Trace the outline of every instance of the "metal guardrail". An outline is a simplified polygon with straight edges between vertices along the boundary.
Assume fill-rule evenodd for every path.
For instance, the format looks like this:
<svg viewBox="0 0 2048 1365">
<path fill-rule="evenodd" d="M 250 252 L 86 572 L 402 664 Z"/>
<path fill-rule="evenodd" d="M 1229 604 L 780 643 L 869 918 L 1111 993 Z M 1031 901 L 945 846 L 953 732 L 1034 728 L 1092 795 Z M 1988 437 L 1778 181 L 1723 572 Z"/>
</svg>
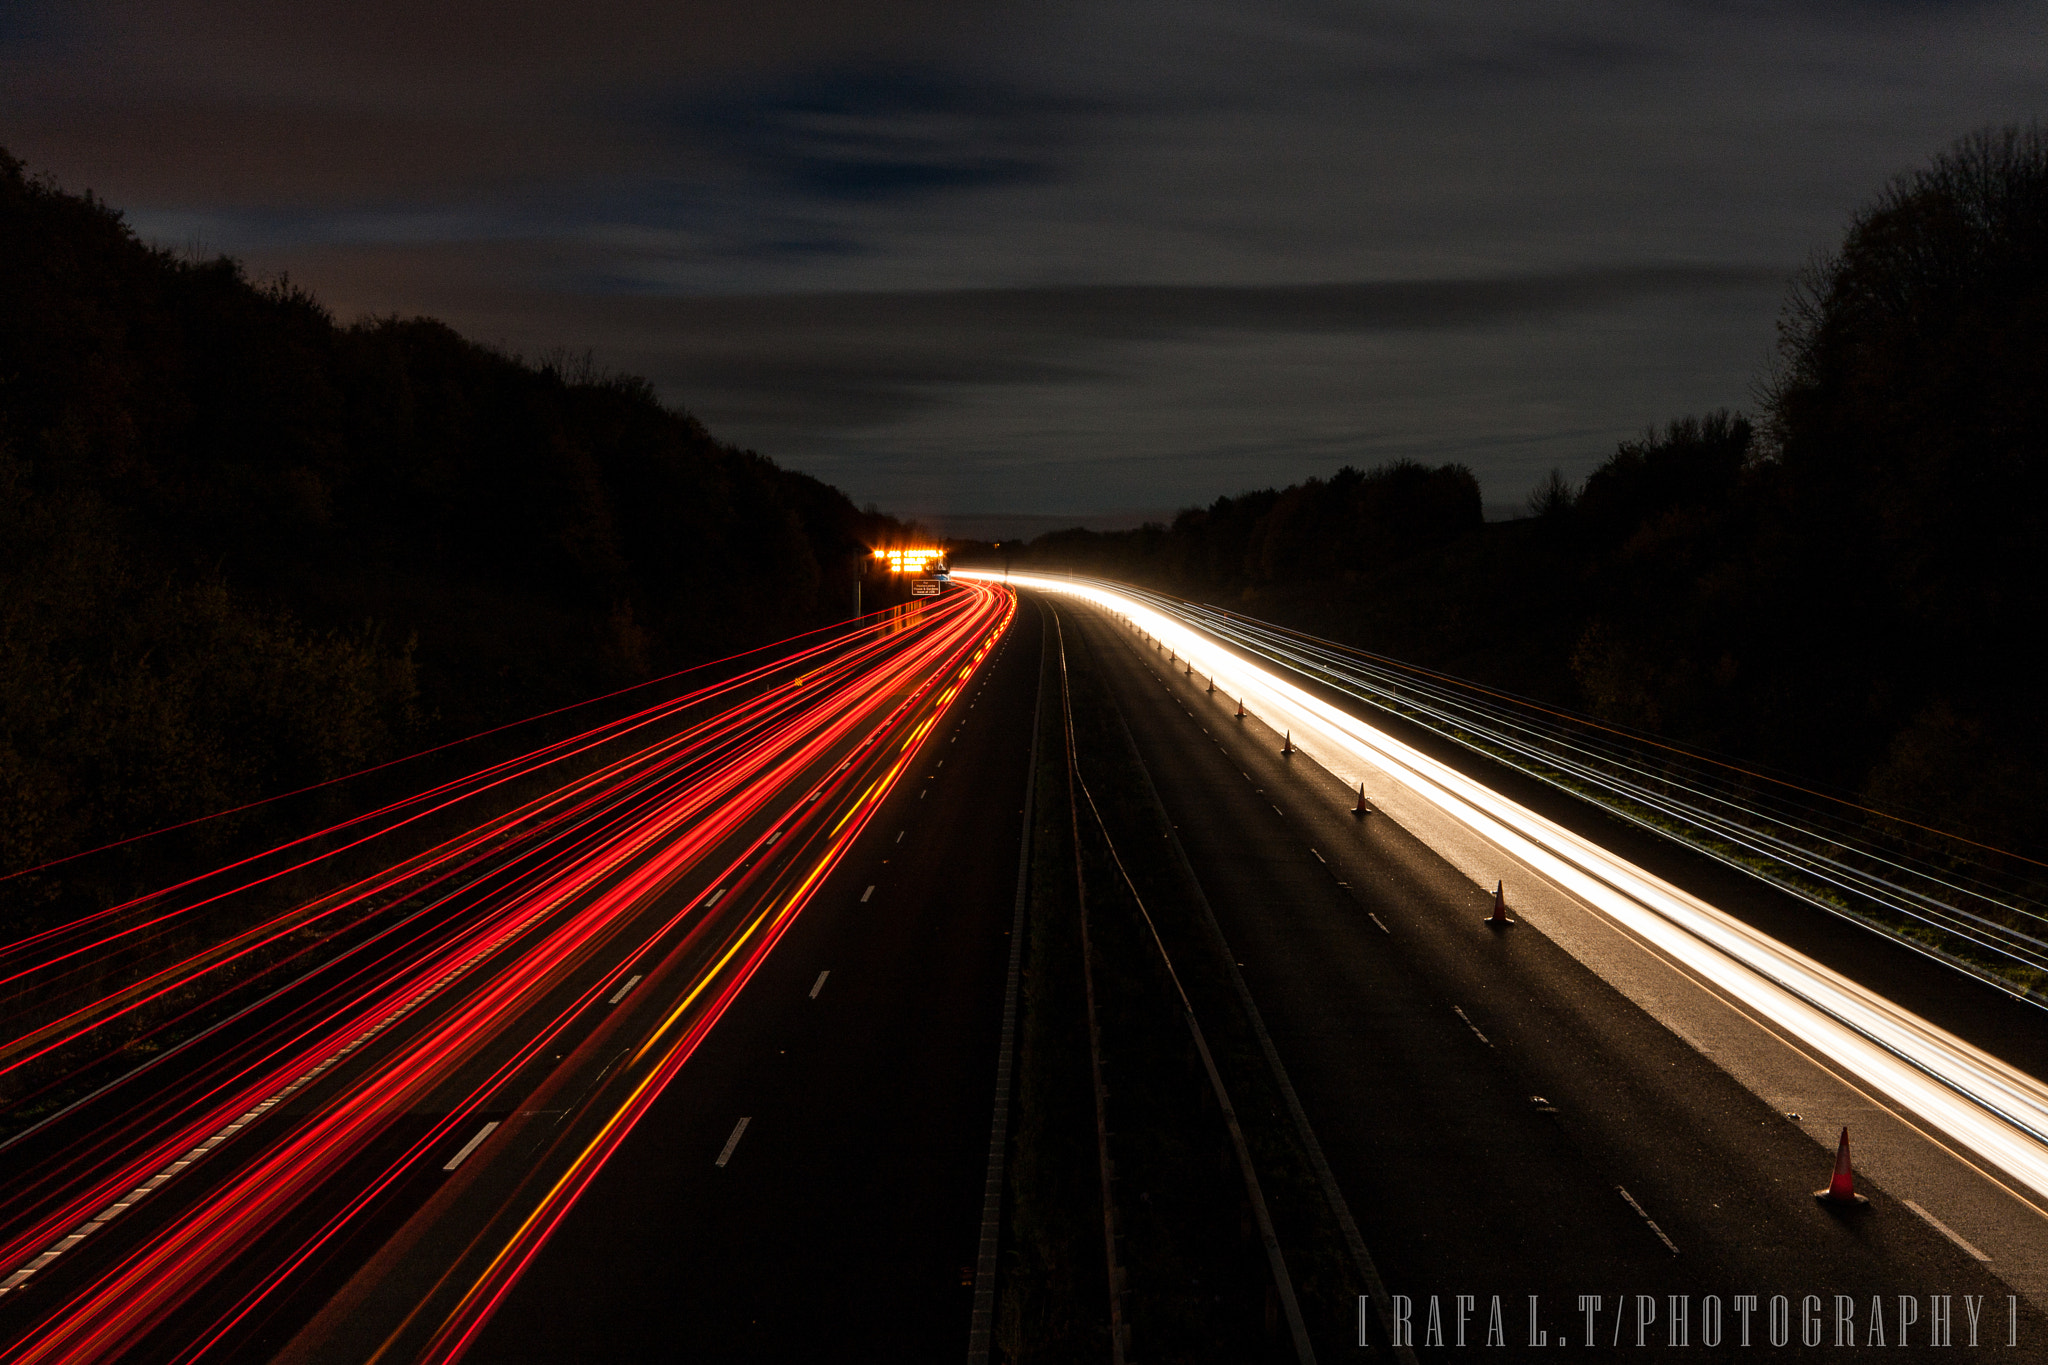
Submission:
<svg viewBox="0 0 2048 1365">
<path fill-rule="evenodd" d="M 1218 608 L 1118 585 L 1126 593 L 1253 656 L 1413 724 L 1771 885 L 2032 1003 L 2048 1007 L 2048 912 L 2043 912 L 2043 877 L 2013 870 L 2020 863 L 2048 875 L 2048 868 L 1893 815 L 1585 716 Z"/>
</svg>

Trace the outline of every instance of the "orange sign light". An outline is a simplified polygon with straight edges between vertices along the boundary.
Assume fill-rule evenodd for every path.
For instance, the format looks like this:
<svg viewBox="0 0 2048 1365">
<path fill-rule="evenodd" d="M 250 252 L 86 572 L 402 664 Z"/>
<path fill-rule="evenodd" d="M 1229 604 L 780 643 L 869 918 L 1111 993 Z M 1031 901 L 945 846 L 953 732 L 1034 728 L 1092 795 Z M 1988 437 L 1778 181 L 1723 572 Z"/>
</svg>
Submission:
<svg viewBox="0 0 2048 1365">
<path fill-rule="evenodd" d="M 944 558 L 944 550 L 929 548 L 874 550 L 875 559 L 885 562 L 890 573 L 924 573 L 930 565 Z"/>
</svg>

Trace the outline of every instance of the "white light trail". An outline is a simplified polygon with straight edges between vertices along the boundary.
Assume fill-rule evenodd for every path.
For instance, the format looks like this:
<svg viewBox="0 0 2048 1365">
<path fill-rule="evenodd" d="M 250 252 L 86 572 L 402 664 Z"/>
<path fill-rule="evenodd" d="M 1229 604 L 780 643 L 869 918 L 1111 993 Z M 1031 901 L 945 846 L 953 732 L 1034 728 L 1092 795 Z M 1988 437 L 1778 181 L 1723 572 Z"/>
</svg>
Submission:
<svg viewBox="0 0 2048 1365">
<path fill-rule="evenodd" d="M 1126 620 L 1206 676 L 1270 728 L 1291 731 L 1294 745 L 1341 778 L 1355 782 L 1356 765 L 1367 765 L 1649 944 L 1739 1004 L 1801 1041 L 1841 1070 L 1883 1093 L 2036 1197 L 2048 1198 L 2048 1086 L 1843 976 L 1353 716 L 1153 606 L 1101 583 L 1047 576 L 959 570 L 955 577 L 989 579 L 1085 601 Z"/>
</svg>

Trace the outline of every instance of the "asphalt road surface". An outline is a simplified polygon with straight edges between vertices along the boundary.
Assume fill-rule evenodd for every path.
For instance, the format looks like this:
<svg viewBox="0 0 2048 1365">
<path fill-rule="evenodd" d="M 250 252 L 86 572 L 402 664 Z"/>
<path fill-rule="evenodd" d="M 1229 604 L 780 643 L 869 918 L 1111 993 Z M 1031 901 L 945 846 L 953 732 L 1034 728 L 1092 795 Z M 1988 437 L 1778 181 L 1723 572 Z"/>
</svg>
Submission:
<svg viewBox="0 0 2048 1365">
<path fill-rule="evenodd" d="M 956 1358 L 966 1352 L 1002 997 L 1039 657 L 1039 612 L 1026 606 L 973 690 L 926 742 L 921 762 L 681 1074 L 604 1169 L 491 1320 L 466 1358 L 477 1362 L 709 1360 L 928 1360 Z M 741 1117 L 748 1124 L 725 1154 Z"/>
<path fill-rule="evenodd" d="M 0 1360 L 442 1360 L 462 1351 L 592 1175 L 605 1173 L 562 1245 L 596 1217 L 603 1256 L 542 1259 L 531 1281 L 543 1295 L 558 1263 L 578 1282 L 542 1313 L 563 1323 L 562 1303 L 605 1306 L 553 1338 L 512 1337 L 552 1361 L 643 1357 L 698 1318 L 714 1353 L 732 1355 L 717 1333 L 773 1322 L 763 1353 L 788 1355 L 791 1331 L 847 1315 L 965 1340 L 959 1260 L 973 1261 L 988 1124 L 1003 929 L 1008 923 L 1028 722 L 1020 738 L 979 722 L 990 677 L 1017 669 L 995 638 L 1006 602 L 975 589 L 943 608 L 901 612 L 744 684 L 700 730 L 627 735 L 588 772 L 438 848 L 427 865 L 395 864 L 344 893 L 370 917 L 351 951 L 136 1068 L 23 1135 L 0 1163 L 0 1226 L 15 1270 L 0 1285 Z M 638 1244 L 604 1226 L 614 1191 L 641 1205 L 654 1171 L 697 1168 L 760 1185 L 723 1223 L 685 1203 L 652 1209 Z M 998 753 L 1009 743 L 1016 791 L 950 780 L 953 753 Z M 899 898 L 897 871 L 920 859 L 942 872 L 908 880 L 942 894 Z M 992 802 L 1007 854 L 966 827 Z M 941 1190 L 958 1191 L 960 1233 L 944 1229 Z M 778 1301 L 777 1285 L 808 1280 L 821 1294 Z M 981 915 L 977 860 L 1000 890 Z M 705 1154 L 690 1150 L 700 1120 L 718 1131 Z M 752 1127 L 716 1167 L 738 1119 Z M 874 1280 L 850 1285 L 848 1257 Z"/>
<path fill-rule="evenodd" d="M 1528 1353 L 1532 1329 L 1554 1345 L 1586 1342 L 1585 1296 L 1599 1296 L 1591 1330 L 1600 1347 L 1663 1346 L 1680 1303 L 1699 1356 L 1710 1294 L 1720 1302 L 1724 1350 L 1737 1349 L 1741 1296 L 1756 1296 L 1749 1338 L 1768 1346 L 1770 1299 L 1785 1296 L 1795 1348 L 1813 1295 L 1825 1349 L 1837 1349 L 1839 1295 L 1852 1307 L 1855 1345 L 1899 1344 L 1903 1295 L 1917 1310 L 1908 1341 L 1924 1345 L 1937 1296 L 1950 1296 L 1957 1349 L 1967 1341 L 1966 1297 L 1982 1298 L 1981 1342 L 2004 1346 L 2008 1288 L 1983 1261 L 1866 1180 L 1871 1209 L 1842 1215 L 1813 1201 L 1828 1166 L 1809 1133 L 1532 926 L 1487 928 L 1488 894 L 1386 816 L 1353 819 L 1328 773 L 1279 752 L 1279 738 L 1093 610 L 1058 603 L 1069 629 L 1086 633 L 1389 1291 L 1407 1297 L 1424 1358 L 1434 1311 L 1446 1349 L 1484 1349 L 1498 1298 L 1508 1359 Z M 479 1361 L 956 1360 L 966 1349 L 1042 626 L 1029 597 L 997 651 L 943 716 L 884 806 L 484 1321 L 465 1358 Z M 385 1339 L 372 1297 L 427 1303 L 433 1287 L 395 1280 L 401 1222 L 487 1176 L 447 1181 L 436 1150 L 301 1286 L 236 1358 L 263 1358 L 308 1319 L 285 1359 L 361 1359 L 350 1329 Z M 1927 970 L 1795 914 L 1799 946 L 1837 959 L 2028 1065 L 2048 1053 L 2034 1016 L 1931 987 Z M 499 1149 L 566 1114 L 607 1112 L 585 1098 L 624 1075 L 596 1043 L 583 1044 L 518 1113 L 491 1113 Z M 203 1184 L 141 1210 L 127 1237 L 166 1221 L 255 1158 L 230 1143 Z M 44 1301 L 115 1253 L 92 1242 L 36 1286 Z M 370 1172 L 426 1130 L 429 1105 L 355 1159 Z M 2048 1325 L 2022 1300 L 2013 1360 L 2048 1356 Z M 595 957 L 530 1007 L 541 1019 L 610 961 Z M 459 1261 L 462 1248 L 405 1250 L 421 1266 Z M 476 1171 L 517 1167 L 484 1147 Z M 650 1006 L 625 992 L 619 1019 Z M 25 1322 L 37 1298 L 3 1308 Z M 1684 882 L 1683 858 L 1655 869 Z"/>
<path fill-rule="evenodd" d="M 1474 1300 L 1463 1330 L 1472 1348 L 1485 1342 L 1492 1297 L 1503 1301 L 1507 1344 L 1527 1349 L 1530 1295 L 1538 1295 L 1536 1330 L 1577 1345 L 1588 1335 L 1579 1296 L 1601 1296 L 1593 1330 L 1600 1346 L 1633 1346 L 1641 1317 L 1648 1347 L 1666 1342 L 1674 1294 L 1684 1300 L 1696 1350 L 1707 1294 L 1721 1299 L 1726 1344 L 1736 1341 L 1735 1295 L 1759 1296 L 1751 1337 L 1763 1345 L 1771 1296 L 1786 1295 L 1796 1346 L 1807 1295 L 1819 1296 L 1827 1348 L 1834 1348 L 1836 1295 L 1850 1296 L 1855 1344 L 1868 1345 L 1874 1296 L 1892 1349 L 1899 1342 L 1899 1294 L 1917 1300 L 1911 1343 L 1926 1343 L 1930 1295 L 1954 1295 L 1957 1344 L 1965 1339 L 1963 1295 L 1983 1296 L 1983 1343 L 2005 1343 L 2009 1290 L 1970 1255 L 1876 1190 L 1871 1211 L 1838 1215 L 1813 1200 L 1829 1171 L 1810 1137 L 1562 949 L 1526 927 L 1488 928 L 1489 895 L 1383 815 L 1354 820 L 1327 773 L 1280 754 L 1280 738 L 1255 721 L 1232 720 L 1232 707 L 1105 616 L 1062 602 L 1062 615 L 1085 629 L 1390 1292 L 1412 1298 L 1419 1345 L 1434 1295 L 1451 1343 L 1462 1294 Z M 2015 1359 L 2039 1353 L 2048 1331 L 2023 1301 Z"/>
</svg>

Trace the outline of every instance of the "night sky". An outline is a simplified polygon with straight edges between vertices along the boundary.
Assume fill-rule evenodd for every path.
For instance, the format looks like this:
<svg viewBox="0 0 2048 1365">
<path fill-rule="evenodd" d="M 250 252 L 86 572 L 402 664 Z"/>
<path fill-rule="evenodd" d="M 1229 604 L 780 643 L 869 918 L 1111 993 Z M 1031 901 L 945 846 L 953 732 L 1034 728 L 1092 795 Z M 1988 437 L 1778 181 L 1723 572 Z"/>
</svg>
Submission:
<svg viewBox="0 0 2048 1365">
<path fill-rule="evenodd" d="M 1401 457 L 1469 464 L 1499 516 L 1554 465 L 1581 476 L 1645 423 L 1720 406 L 1753 407 L 1785 282 L 1881 185 L 1980 125 L 2030 120 L 2048 109 L 2042 9 L 2030 3 L 1240 3 L 578 3 L 271 0 L 213 3 L 0 3 L 0 143 L 69 190 L 93 189 L 159 244 L 241 257 L 258 278 L 286 270 L 339 315 L 426 312 L 532 359 L 564 353 L 646 376 L 718 433 L 899 513 L 1153 514 L 1241 490 Z"/>
</svg>

